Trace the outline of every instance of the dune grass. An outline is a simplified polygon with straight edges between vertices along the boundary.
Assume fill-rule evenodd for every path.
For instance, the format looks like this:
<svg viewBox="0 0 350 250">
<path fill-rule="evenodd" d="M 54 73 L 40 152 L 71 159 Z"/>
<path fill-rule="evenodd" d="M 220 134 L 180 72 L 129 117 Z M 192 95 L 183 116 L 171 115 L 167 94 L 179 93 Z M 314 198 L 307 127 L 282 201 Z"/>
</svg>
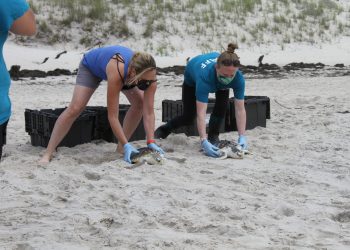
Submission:
<svg viewBox="0 0 350 250">
<path fill-rule="evenodd" d="M 296 42 L 303 42 L 312 44 L 323 43 L 344 35 L 350 35 L 350 3 L 333 0 L 215 0 L 107 0 L 30 0 L 30 4 L 37 15 L 39 30 L 37 39 L 44 43 L 54 44 L 64 42 L 71 43 L 77 46 L 89 47 L 99 39 L 106 44 L 112 41 L 130 43 L 137 42 L 138 46 L 149 49 L 158 54 L 170 54 L 183 48 L 184 43 L 190 44 L 192 48 L 197 48 L 203 51 L 212 48 L 218 48 L 231 41 L 236 41 L 242 46 L 247 46 L 273 43 L 280 44 L 286 44 Z M 184 42 L 179 45 L 179 38 Z"/>
</svg>

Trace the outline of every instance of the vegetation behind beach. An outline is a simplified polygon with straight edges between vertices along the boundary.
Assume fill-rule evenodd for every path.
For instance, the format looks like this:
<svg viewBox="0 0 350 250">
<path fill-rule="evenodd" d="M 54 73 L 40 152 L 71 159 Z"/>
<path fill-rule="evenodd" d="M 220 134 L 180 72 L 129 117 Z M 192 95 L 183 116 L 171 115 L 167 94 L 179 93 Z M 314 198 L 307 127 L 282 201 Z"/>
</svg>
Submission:
<svg viewBox="0 0 350 250">
<path fill-rule="evenodd" d="M 228 41 L 235 41 L 241 46 L 247 47 L 276 44 L 283 48 L 286 44 L 295 43 L 304 43 L 319 46 L 325 43 L 331 43 L 344 36 L 350 36 L 350 1 L 320 0 L 298 0 L 294 1 L 282 0 L 141 0 L 30 0 L 30 5 L 36 13 L 39 31 L 35 38 L 28 38 L 16 37 L 15 42 L 20 43 L 29 43 L 35 41 L 48 45 L 69 44 L 75 47 L 89 47 L 98 44 L 137 44 L 138 49 L 143 49 L 159 55 L 168 55 L 187 49 L 197 49 L 205 52 L 226 46 Z"/>
</svg>

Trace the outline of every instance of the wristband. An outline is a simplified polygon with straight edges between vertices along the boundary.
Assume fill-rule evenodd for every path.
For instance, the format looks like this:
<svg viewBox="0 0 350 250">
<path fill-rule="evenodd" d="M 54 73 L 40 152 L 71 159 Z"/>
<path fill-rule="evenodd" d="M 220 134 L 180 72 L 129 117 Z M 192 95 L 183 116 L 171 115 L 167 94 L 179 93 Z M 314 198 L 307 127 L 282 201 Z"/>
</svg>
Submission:
<svg viewBox="0 0 350 250">
<path fill-rule="evenodd" d="M 147 140 L 147 145 L 153 143 L 155 143 L 155 140 L 153 139 L 149 139 L 151 140 Z"/>
</svg>

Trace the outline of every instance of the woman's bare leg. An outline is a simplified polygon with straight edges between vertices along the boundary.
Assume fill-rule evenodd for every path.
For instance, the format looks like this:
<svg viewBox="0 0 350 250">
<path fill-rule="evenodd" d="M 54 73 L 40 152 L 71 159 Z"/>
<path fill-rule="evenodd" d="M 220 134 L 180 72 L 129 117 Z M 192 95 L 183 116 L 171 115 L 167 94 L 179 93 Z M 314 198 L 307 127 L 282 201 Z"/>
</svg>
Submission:
<svg viewBox="0 0 350 250">
<path fill-rule="evenodd" d="M 78 85 L 76 85 L 74 91 L 73 95 L 72 100 L 68 107 L 58 118 L 56 122 L 50 138 L 49 143 L 46 150 L 39 163 L 48 163 L 51 159 L 53 153 L 59 144 L 69 131 L 72 125 L 77 118 L 84 109 L 95 90 L 95 89 L 90 88 Z"/>
<path fill-rule="evenodd" d="M 143 91 L 140 90 L 136 87 L 129 90 L 124 90 L 123 92 L 129 101 L 131 105 L 125 116 L 123 123 L 123 130 L 126 137 L 129 140 L 132 135 L 136 129 L 142 118 L 143 108 Z M 117 150 L 119 153 L 123 153 L 123 148 L 122 146 L 119 142 Z"/>
</svg>

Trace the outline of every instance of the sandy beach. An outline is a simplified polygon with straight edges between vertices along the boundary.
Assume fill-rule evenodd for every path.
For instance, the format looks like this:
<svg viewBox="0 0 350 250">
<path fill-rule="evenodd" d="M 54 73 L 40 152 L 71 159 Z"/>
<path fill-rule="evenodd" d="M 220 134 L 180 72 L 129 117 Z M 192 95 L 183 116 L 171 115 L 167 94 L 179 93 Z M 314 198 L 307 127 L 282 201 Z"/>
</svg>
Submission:
<svg viewBox="0 0 350 250">
<path fill-rule="evenodd" d="M 349 98 L 350 84 L 349 77 L 301 77 L 282 79 L 247 79 L 246 95 L 268 96 L 271 100 L 271 117 L 266 128 L 258 127 L 247 132 L 250 149 L 253 154 L 241 160 L 228 159 L 222 160 L 208 158 L 199 151 L 198 137 L 187 137 L 183 134 L 175 134 L 159 142 L 170 157 L 187 158 L 183 164 L 169 159 L 161 166 L 144 165 L 131 170 L 124 168 L 128 165 L 115 153 L 116 145 L 102 141 L 96 141 L 71 148 L 61 147 L 52 162 L 44 167 L 36 164 L 44 148 L 31 146 L 29 136 L 25 131 L 24 108 L 36 109 L 65 107 L 70 102 L 75 80 L 74 76 L 62 76 L 53 78 L 22 79 L 12 82 L 11 93 L 13 112 L 8 128 L 8 143 L 4 148 L 4 155 L 0 167 L 0 249 L 244 249 L 350 249 L 350 105 Z M 159 75 L 159 83 L 156 95 L 156 125 L 161 125 L 161 103 L 163 99 L 181 99 L 182 76 Z M 106 82 L 93 95 L 89 105 L 105 105 Z M 221 139 L 237 140 L 237 132 L 221 134 Z M 136 141 L 132 145 L 144 147 L 145 141 Z M 123 95 L 121 103 L 128 103 Z"/>
</svg>

